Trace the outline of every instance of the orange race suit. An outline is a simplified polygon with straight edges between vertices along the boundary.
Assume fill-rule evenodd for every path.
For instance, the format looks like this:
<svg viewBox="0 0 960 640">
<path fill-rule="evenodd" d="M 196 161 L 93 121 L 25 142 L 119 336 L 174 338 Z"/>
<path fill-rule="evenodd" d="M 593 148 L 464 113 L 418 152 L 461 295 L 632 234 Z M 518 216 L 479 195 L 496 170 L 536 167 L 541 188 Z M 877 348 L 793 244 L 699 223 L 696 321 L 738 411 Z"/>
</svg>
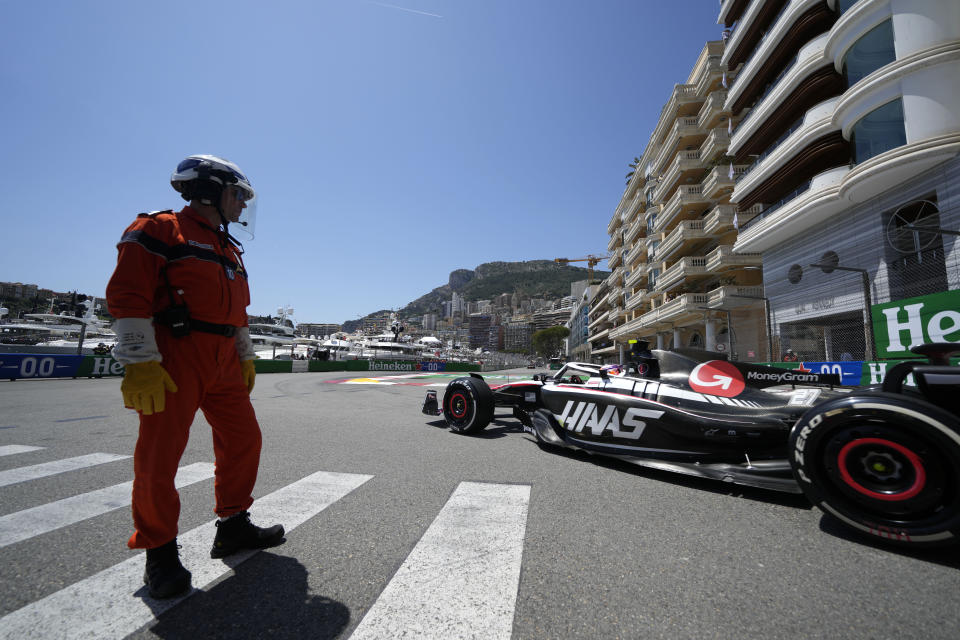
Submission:
<svg viewBox="0 0 960 640">
<path fill-rule="evenodd" d="M 249 346 L 246 309 L 250 300 L 246 273 L 239 249 L 188 205 L 180 212 L 166 211 L 140 215 L 125 231 L 118 245 L 118 263 L 106 290 L 109 312 L 116 318 L 139 319 L 148 334 L 152 323 L 156 345 L 148 359 L 159 360 L 179 388 L 175 393 L 166 392 L 166 408 L 161 412 L 140 416 L 139 434 L 134 457 L 135 477 L 131 502 L 135 529 L 127 544 L 131 548 L 155 548 L 177 536 L 180 503 L 174 480 L 197 409 L 201 409 L 214 434 L 216 515 L 223 517 L 248 509 L 253 501 L 252 492 L 257 476 L 262 437 L 242 374 L 236 336 L 193 330 L 185 337 L 175 337 L 170 327 L 151 319 L 173 305 L 186 305 L 191 320 L 226 330 L 238 327 Z M 138 361 L 135 354 L 125 361 L 123 349 L 114 349 L 123 364 Z M 247 357 L 255 357 L 249 347 Z M 120 334 L 118 348 L 125 338 Z"/>
</svg>

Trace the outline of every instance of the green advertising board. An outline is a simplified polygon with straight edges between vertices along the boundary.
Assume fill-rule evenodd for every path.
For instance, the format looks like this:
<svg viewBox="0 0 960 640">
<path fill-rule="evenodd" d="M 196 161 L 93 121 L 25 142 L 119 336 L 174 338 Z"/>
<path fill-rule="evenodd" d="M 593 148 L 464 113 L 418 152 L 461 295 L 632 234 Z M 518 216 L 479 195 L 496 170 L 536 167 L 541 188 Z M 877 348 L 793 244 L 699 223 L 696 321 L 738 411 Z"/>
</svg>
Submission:
<svg viewBox="0 0 960 640">
<path fill-rule="evenodd" d="M 933 342 L 960 343 L 960 290 L 950 291 L 874 305 L 870 309 L 877 355 L 878 359 L 901 358 L 914 358 L 918 356 L 910 352 L 910 347 Z"/>
</svg>

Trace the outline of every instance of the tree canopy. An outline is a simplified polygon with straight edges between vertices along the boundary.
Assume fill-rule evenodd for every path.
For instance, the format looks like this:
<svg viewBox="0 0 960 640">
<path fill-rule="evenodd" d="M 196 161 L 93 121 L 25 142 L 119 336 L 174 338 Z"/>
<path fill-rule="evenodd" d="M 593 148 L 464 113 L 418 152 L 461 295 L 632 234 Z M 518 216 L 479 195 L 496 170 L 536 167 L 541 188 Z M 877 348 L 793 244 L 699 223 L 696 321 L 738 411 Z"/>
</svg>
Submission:
<svg viewBox="0 0 960 640">
<path fill-rule="evenodd" d="M 545 358 L 549 358 L 560 355 L 561 350 L 563 346 L 563 340 L 569 335 L 570 331 L 567 327 L 561 326 L 556 326 L 535 332 L 532 336 L 532 344 L 535 351 L 538 355 Z"/>
</svg>

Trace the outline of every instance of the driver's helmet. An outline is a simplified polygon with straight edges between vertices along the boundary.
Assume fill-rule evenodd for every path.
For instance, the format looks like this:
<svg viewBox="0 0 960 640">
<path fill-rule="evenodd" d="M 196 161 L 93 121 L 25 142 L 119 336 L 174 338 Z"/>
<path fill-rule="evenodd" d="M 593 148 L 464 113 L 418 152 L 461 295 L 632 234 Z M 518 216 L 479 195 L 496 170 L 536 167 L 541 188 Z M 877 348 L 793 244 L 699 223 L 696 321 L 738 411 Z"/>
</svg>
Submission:
<svg viewBox="0 0 960 640">
<path fill-rule="evenodd" d="M 245 200 L 253 200 L 255 193 L 249 181 L 237 165 L 225 159 L 216 156 L 199 154 L 189 156 L 180 162 L 171 176 L 171 185 L 188 202 L 195 199 L 206 205 L 214 205 L 219 202 L 220 195 L 225 186 L 232 185 L 239 187 L 246 196 Z"/>
<path fill-rule="evenodd" d="M 624 368 L 619 364 L 609 364 L 601 367 L 601 371 L 605 371 L 608 375 L 619 376 L 624 375 Z"/>
</svg>

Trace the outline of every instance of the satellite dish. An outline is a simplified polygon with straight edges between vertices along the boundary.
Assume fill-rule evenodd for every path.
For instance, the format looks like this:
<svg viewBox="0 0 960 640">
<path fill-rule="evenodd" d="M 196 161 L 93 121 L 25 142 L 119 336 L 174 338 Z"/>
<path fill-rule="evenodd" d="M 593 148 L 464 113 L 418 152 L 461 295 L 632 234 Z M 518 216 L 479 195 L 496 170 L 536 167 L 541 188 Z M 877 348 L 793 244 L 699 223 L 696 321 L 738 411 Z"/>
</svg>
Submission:
<svg viewBox="0 0 960 640">
<path fill-rule="evenodd" d="M 891 217 L 886 226 L 886 241 L 897 252 L 905 254 L 917 253 L 925 249 L 934 243 L 939 235 L 938 217 L 939 209 L 935 203 L 927 200 L 919 200 L 899 207 Z"/>
</svg>

